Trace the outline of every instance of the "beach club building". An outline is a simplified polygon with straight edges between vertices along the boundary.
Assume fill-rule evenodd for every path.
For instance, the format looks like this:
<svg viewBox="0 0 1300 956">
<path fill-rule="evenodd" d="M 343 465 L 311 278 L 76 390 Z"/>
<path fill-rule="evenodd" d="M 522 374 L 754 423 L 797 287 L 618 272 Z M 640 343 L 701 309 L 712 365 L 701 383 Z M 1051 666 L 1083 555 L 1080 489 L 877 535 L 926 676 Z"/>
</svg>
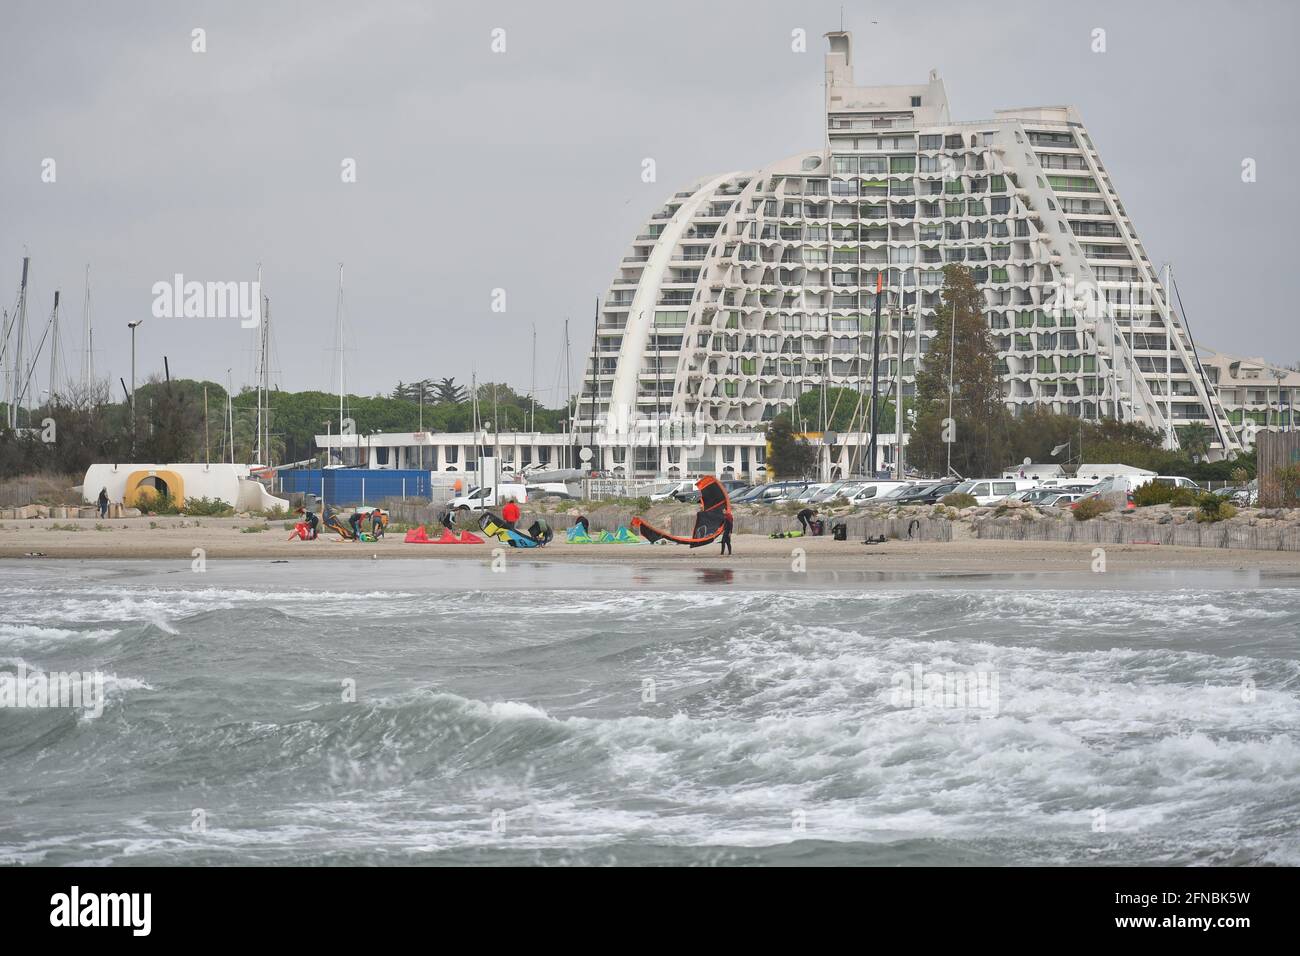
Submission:
<svg viewBox="0 0 1300 956">
<path fill-rule="evenodd" d="M 510 470 L 520 471 L 534 465 L 550 469 L 577 469 L 600 472 L 615 478 L 681 477 L 706 475 L 765 482 L 767 442 L 763 431 L 734 432 L 718 430 L 687 438 L 636 432 L 630 444 L 627 435 L 598 431 L 593 434 L 563 434 L 512 432 L 493 437 L 492 432 L 430 433 L 321 434 L 314 437 L 332 465 L 361 469 L 422 472 L 451 477 L 465 473 L 476 474 L 479 458 L 494 457 Z M 856 434 L 807 436 L 818 451 L 827 474 L 835 478 L 864 470 L 868 435 Z M 878 436 L 880 468 L 893 461 L 893 433 Z"/>
</svg>

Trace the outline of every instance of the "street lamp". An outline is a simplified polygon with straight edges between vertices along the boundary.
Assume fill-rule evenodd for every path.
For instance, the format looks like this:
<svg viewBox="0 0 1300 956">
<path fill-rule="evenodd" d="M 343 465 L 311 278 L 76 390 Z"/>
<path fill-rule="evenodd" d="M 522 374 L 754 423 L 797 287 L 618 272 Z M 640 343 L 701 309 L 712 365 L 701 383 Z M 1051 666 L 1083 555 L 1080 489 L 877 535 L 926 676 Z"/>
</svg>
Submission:
<svg viewBox="0 0 1300 956">
<path fill-rule="evenodd" d="M 136 388 L 135 384 L 136 342 L 135 330 L 141 325 L 144 320 L 140 319 L 132 322 L 128 322 L 128 327 L 131 332 L 131 348 L 132 352 L 131 367 L 131 403 L 133 413 L 135 406 L 135 392 Z"/>
<path fill-rule="evenodd" d="M 145 321 L 141 319 L 133 322 L 128 322 L 128 327 L 131 332 L 131 397 L 130 406 L 132 450 L 134 453 L 134 444 L 136 432 L 135 398 L 136 386 L 136 339 L 135 330 Z"/>
</svg>

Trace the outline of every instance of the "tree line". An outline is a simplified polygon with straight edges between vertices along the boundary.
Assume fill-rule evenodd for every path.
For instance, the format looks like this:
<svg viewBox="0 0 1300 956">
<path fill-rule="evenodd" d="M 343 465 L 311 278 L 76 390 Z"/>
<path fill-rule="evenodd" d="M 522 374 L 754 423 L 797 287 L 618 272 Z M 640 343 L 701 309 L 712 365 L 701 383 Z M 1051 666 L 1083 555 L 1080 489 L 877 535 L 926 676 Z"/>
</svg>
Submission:
<svg viewBox="0 0 1300 956">
<path fill-rule="evenodd" d="M 134 416 L 129 401 L 112 402 L 108 383 L 72 390 L 39 407 L 18 409 L 18 429 L 0 426 L 0 479 L 42 472 L 78 476 L 92 462 L 143 461 L 151 462 L 230 461 L 253 464 L 257 450 L 257 389 L 248 387 L 228 397 L 227 389 L 217 382 L 186 379 L 165 380 L 155 377 L 136 388 Z M 385 432 L 467 432 L 473 428 L 474 405 L 468 389 L 451 378 L 397 385 L 387 396 L 344 395 L 343 412 L 357 435 Z M 273 463 L 304 461 L 320 455 L 314 436 L 339 430 L 339 396 L 321 391 L 288 392 L 273 388 L 269 398 L 269 446 L 262 457 Z M 479 427 L 495 425 L 503 432 L 529 429 L 556 433 L 567 426 L 570 409 L 535 407 L 531 398 L 502 383 L 484 383 L 477 387 Z M 8 422 L 8 409 L 0 402 L 0 421 Z"/>
</svg>

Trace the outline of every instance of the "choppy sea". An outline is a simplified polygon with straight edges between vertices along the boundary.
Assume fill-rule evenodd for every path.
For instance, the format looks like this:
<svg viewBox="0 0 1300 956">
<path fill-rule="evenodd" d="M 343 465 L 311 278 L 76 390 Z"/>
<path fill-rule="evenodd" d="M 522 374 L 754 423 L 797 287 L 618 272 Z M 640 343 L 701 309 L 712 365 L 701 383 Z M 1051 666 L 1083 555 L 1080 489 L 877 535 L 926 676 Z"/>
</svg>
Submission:
<svg viewBox="0 0 1300 956">
<path fill-rule="evenodd" d="M 1267 864 L 1300 865 L 1300 577 L 1234 573 L 894 576 L 866 573 L 810 574 L 514 563 L 504 574 L 464 562 L 404 561 L 211 562 L 202 574 L 185 563 L 0 561 L 0 864 L 65 864 Z M 84 706 L 32 706 L 2 697 L 69 674 L 82 683 Z"/>
</svg>

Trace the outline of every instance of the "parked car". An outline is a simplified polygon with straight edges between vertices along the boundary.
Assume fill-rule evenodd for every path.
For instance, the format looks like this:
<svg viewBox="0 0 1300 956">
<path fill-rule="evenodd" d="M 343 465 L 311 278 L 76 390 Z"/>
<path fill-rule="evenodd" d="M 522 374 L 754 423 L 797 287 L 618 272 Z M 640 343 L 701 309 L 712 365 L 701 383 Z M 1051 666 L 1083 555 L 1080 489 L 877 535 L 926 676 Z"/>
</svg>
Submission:
<svg viewBox="0 0 1300 956">
<path fill-rule="evenodd" d="M 899 500 L 899 504 L 910 504 L 931 505 L 937 503 L 946 495 L 952 492 L 961 483 L 956 480 L 943 480 L 914 488 Z"/>
<path fill-rule="evenodd" d="M 795 499 L 803 489 L 807 487 L 808 483 L 803 481 L 775 482 L 766 486 L 748 503 L 769 504 Z"/>
<path fill-rule="evenodd" d="M 1201 491 L 1199 485 L 1187 478 L 1179 476 L 1118 475 L 1103 479 L 1088 492 L 1087 497 L 1097 497 L 1108 494 L 1124 493 L 1131 503 L 1135 490 L 1151 482 L 1156 482 L 1178 488 L 1186 488 L 1193 491 Z"/>
<path fill-rule="evenodd" d="M 815 500 L 816 496 L 836 483 L 811 483 L 805 487 L 802 491 L 795 495 L 791 496 L 791 500 L 796 500 L 805 503 Z"/>
<path fill-rule="evenodd" d="M 724 479 L 719 482 L 724 487 L 730 499 L 752 488 L 752 484 L 743 480 L 731 479 Z"/>
<path fill-rule="evenodd" d="M 511 498 L 522 505 L 530 499 L 525 485 L 514 483 L 500 483 L 494 487 L 490 485 L 471 489 L 467 494 L 453 498 L 446 506 L 452 511 L 471 511 L 494 510 Z"/>
<path fill-rule="evenodd" d="M 677 497 L 678 493 L 694 490 L 695 481 L 691 480 L 681 480 L 673 483 L 661 490 L 653 493 L 649 496 L 652 502 L 661 502 Z"/>
<path fill-rule="evenodd" d="M 770 485 L 766 484 L 760 484 L 749 488 L 737 494 L 731 496 L 731 504 L 746 504 L 751 503 Z"/>
<path fill-rule="evenodd" d="M 968 494 L 974 497 L 980 506 L 996 503 L 1007 496 L 1038 487 L 1038 482 L 1026 479 L 976 479 L 962 482 L 951 493 Z"/>
<path fill-rule="evenodd" d="M 898 489 L 905 489 L 911 487 L 911 482 L 881 480 L 867 482 L 848 499 L 849 503 L 855 507 L 885 498 L 887 494 Z"/>
<path fill-rule="evenodd" d="M 1049 499 L 1066 492 L 1057 487 L 1038 487 L 1017 492 L 1006 497 L 1003 501 L 1019 501 L 1029 504 L 1042 505 Z"/>
<path fill-rule="evenodd" d="M 1059 508 L 1071 506 L 1085 497 L 1084 493 L 1076 492 L 1068 492 L 1064 493 L 1054 493 L 1038 503 L 1045 507 L 1054 507 Z"/>
</svg>

